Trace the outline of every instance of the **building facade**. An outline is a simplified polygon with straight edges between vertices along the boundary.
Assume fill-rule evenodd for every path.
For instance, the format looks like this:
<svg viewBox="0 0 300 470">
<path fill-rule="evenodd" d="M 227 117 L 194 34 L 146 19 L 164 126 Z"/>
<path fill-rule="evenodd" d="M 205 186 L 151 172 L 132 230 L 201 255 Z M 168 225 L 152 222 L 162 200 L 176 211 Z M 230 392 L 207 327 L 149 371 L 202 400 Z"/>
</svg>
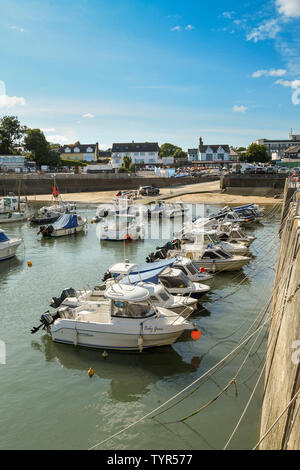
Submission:
<svg viewBox="0 0 300 470">
<path fill-rule="evenodd" d="M 158 142 L 152 142 L 138 143 L 132 142 L 130 143 L 114 143 L 112 147 L 112 164 L 113 168 L 118 168 L 122 167 L 124 157 L 127 156 L 131 158 L 132 163 L 138 166 L 157 165 L 159 158 L 158 154 L 159 150 Z"/>
<path fill-rule="evenodd" d="M 231 151 L 229 145 L 225 144 L 216 144 L 204 145 L 202 138 L 200 136 L 198 148 L 188 149 L 188 158 L 190 162 L 197 162 L 200 164 L 211 166 L 218 164 L 229 163 L 235 163 L 238 157 L 236 153 Z"/>
<path fill-rule="evenodd" d="M 65 145 L 60 147 L 59 151 L 61 159 L 68 160 L 81 161 L 85 161 L 89 162 L 93 161 L 97 161 L 98 157 L 98 143 L 94 144 L 82 144 L 78 141 L 73 144 Z"/>
<path fill-rule="evenodd" d="M 285 150 L 298 144 L 296 143 L 300 143 L 300 135 L 290 133 L 292 134 L 289 135 L 289 139 L 276 140 L 264 139 L 259 139 L 255 141 L 256 144 L 265 146 L 269 155 L 272 156 L 273 153 L 278 155 L 280 159 L 284 158 L 285 156 Z"/>
</svg>

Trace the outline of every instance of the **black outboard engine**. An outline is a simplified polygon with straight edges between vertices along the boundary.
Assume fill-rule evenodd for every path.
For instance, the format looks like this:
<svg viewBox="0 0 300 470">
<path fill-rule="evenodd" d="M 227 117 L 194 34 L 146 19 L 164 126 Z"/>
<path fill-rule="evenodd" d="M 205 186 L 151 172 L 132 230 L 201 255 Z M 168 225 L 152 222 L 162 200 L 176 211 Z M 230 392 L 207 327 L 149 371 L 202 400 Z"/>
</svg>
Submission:
<svg viewBox="0 0 300 470">
<path fill-rule="evenodd" d="M 74 297 L 76 296 L 76 292 L 75 289 L 71 288 L 67 288 L 63 290 L 59 298 L 55 297 L 52 298 L 50 304 L 50 306 L 54 308 L 58 308 L 67 297 Z"/>
<path fill-rule="evenodd" d="M 40 230 L 39 233 L 41 233 L 44 238 L 49 238 L 54 230 L 53 226 L 51 225 L 47 225 L 49 226 L 40 226 Z"/>
<path fill-rule="evenodd" d="M 108 271 L 107 270 L 104 274 L 103 279 L 102 277 L 103 282 L 107 282 L 105 281 L 112 278 L 112 274 Z"/>
<path fill-rule="evenodd" d="M 44 330 L 49 328 L 49 327 L 56 319 L 60 318 L 60 315 L 57 311 L 57 313 L 53 315 L 48 311 L 43 314 L 42 315 L 40 319 L 40 324 L 38 327 L 34 327 L 31 329 L 31 333 L 33 334 L 37 332 L 40 328 L 43 328 Z"/>
<path fill-rule="evenodd" d="M 152 252 L 147 256 L 146 261 L 148 263 L 153 262 L 159 259 L 166 259 L 169 250 L 178 249 L 180 248 L 181 244 L 181 240 L 177 239 L 174 240 L 166 243 L 164 246 L 160 247 L 156 247 L 157 251 L 156 252 Z"/>
</svg>

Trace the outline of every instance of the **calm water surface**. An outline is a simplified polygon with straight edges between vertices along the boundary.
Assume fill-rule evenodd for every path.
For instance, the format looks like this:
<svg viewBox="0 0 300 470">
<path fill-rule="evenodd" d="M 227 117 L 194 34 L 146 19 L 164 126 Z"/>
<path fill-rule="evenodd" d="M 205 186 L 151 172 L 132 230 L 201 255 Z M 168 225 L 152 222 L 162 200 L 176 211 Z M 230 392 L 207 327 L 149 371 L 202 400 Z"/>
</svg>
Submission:
<svg viewBox="0 0 300 470">
<path fill-rule="evenodd" d="M 102 352 L 53 343 L 49 335 L 43 331 L 30 335 L 31 327 L 39 324 L 39 316 L 48 309 L 50 297 L 59 295 L 64 287 L 81 288 L 99 283 L 106 269 L 113 263 L 128 258 L 132 261 L 143 262 L 147 254 L 165 241 L 149 240 L 126 243 L 100 243 L 96 236 L 96 226 L 90 224 L 87 233 L 73 238 L 64 237 L 56 240 L 40 240 L 37 234 L 38 228 L 25 224 L 1 226 L 9 236 L 22 236 L 25 246 L 19 249 L 17 258 L 0 262 L 0 339 L 6 343 L 6 365 L 0 365 L 0 414 L 1 420 L 0 449 L 86 449 L 108 437 L 141 417 L 187 386 L 232 350 L 271 294 L 277 259 L 279 212 L 268 205 L 269 215 L 259 224 L 248 231 L 258 237 L 250 248 L 255 257 L 250 265 L 236 273 L 222 273 L 211 281 L 212 291 L 203 299 L 201 311 L 193 315 L 192 320 L 204 333 L 199 341 L 193 342 L 187 332 L 171 347 L 149 350 L 141 354 L 110 352 L 108 359 L 103 359 Z M 183 423 L 178 421 L 215 397 L 234 375 L 245 357 L 250 345 L 243 348 L 238 356 L 203 384 L 198 390 L 175 407 L 155 419 L 148 419 L 100 447 L 106 449 L 222 449 L 237 422 L 256 381 L 265 349 L 265 331 L 239 376 L 237 398 L 232 387 L 209 407 Z M 250 449 L 258 439 L 262 386 L 258 390 L 230 448 Z M 79 211 L 90 219 L 95 213 L 94 206 L 81 206 Z M 87 372 L 91 366 L 96 374 L 90 379 Z M 27 259 L 33 262 L 32 268 L 27 268 Z"/>
</svg>

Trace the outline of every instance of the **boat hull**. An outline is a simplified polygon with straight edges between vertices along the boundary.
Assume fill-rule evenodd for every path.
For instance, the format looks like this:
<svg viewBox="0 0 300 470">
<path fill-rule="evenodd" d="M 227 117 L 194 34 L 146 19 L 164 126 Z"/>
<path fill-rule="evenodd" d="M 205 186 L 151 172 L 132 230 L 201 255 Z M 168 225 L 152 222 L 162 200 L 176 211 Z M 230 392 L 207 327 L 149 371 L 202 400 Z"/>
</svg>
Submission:
<svg viewBox="0 0 300 470">
<path fill-rule="evenodd" d="M 21 240 L 19 241 L 14 241 L 10 243 L 5 243 L 5 245 L 4 247 L 0 247 L 0 261 L 2 261 L 14 257 L 16 254 L 17 249 L 22 242 Z"/>
<path fill-rule="evenodd" d="M 242 269 L 244 265 L 248 263 L 250 260 L 250 258 L 247 258 L 243 260 L 230 260 L 230 262 L 224 261 L 215 261 L 199 260 L 199 261 L 194 259 L 194 260 L 197 264 L 200 267 L 204 267 L 207 271 L 211 272 L 228 271 L 236 271 Z"/>
<path fill-rule="evenodd" d="M 64 327 L 57 329 L 51 328 L 51 335 L 54 342 L 69 344 L 85 347 L 101 349 L 107 349 L 123 351 L 139 351 L 139 333 L 113 333 L 104 328 L 103 330 L 96 324 L 89 323 L 88 326 L 78 325 L 77 322 L 76 329 Z M 182 328 L 180 330 L 164 333 L 143 334 L 143 349 L 156 347 L 167 346 L 173 344 L 183 332 Z"/>
</svg>

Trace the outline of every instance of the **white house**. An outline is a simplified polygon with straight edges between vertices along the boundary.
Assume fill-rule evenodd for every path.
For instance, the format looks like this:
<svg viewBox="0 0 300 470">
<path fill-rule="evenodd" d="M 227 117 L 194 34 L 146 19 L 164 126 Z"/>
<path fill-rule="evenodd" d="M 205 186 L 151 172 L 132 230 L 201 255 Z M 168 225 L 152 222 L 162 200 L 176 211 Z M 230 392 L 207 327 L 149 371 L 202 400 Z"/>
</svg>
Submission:
<svg viewBox="0 0 300 470">
<path fill-rule="evenodd" d="M 119 168 L 122 166 L 124 157 L 128 155 L 131 159 L 133 164 L 142 166 L 151 165 L 157 165 L 159 157 L 158 154 L 159 148 L 158 143 L 148 142 L 142 143 L 138 143 L 132 142 L 130 143 L 114 143 L 112 147 L 112 164 L 113 168 Z"/>
<path fill-rule="evenodd" d="M 228 145 L 219 145 L 221 144 L 215 145 L 217 144 L 211 145 L 203 145 L 203 141 L 201 137 L 199 143 L 199 160 L 201 161 L 208 162 L 229 162 L 230 160 L 230 149 Z"/>
</svg>

